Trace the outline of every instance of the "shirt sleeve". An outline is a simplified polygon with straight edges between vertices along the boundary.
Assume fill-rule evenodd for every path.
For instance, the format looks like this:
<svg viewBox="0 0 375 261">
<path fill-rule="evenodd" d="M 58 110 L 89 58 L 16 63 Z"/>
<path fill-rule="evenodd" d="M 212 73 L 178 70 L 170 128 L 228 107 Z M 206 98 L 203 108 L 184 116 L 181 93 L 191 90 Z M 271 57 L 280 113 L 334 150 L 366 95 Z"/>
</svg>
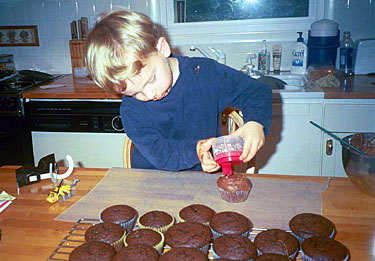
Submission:
<svg viewBox="0 0 375 261">
<path fill-rule="evenodd" d="M 244 122 L 255 121 L 264 126 L 265 135 L 268 135 L 272 120 L 272 89 L 266 84 L 262 83 L 255 79 L 241 72 L 218 63 L 216 64 L 217 70 L 217 82 L 219 86 L 219 106 L 221 111 L 225 109 L 229 105 L 241 110 L 243 114 Z"/>
</svg>

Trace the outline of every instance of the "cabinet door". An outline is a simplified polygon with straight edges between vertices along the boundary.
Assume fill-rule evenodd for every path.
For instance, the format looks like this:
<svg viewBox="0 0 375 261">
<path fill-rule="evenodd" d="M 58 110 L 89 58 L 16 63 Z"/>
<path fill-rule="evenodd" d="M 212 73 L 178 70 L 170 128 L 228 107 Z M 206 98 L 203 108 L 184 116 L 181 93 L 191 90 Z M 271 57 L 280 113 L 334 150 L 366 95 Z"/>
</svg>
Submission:
<svg viewBox="0 0 375 261">
<path fill-rule="evenodd" d="M 309 103 L 297 103 L 293 104 L 279 103 L 273 103 L 273 109 L 272 126 L 269 134 L 266 138 L 266 143 L 257 154 L 256 159 L 256 167 L 259 173 L 270 174 L 314 175 L 315 176 L 320 175 L 320 171 L 321 161 L 320 163 L 321 147 L 320 143 L 321 137 L 321 132 L 311 125 L 308 121 L 312 120 L 318 123 L 321 122 L 322 114 L 322 105 L 319 103 L 315 104 Z"/>
<path fill-rule="evenodd" d="M 375 104 L 358 104 L 358 101 L 347 101 L 344 105 L 341 100 L 339 104 L 326 104 L 324 111 L 324 127 L 328 130 L 334 133 L 338 137 L 342 138 L 357 132 L 375 132 Z M 322 176 L 327 176 L 346 177 L 345 171 L 342 165 L 342 148 L 341 143 L 327 134 L 324 134 L 321 144 L 323 148 L 322 155 Z M 328 140 L 332 140 L 332 151 L 326 149 Z"/>
</svg>

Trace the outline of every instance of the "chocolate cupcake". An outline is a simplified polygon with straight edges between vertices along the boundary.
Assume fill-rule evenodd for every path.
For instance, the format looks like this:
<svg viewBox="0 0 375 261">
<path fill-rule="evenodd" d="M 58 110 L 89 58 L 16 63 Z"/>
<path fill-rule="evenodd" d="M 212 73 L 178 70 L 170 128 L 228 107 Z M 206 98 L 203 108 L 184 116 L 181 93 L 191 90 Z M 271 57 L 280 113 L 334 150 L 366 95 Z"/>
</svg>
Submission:
<svg viewBox="0 0 375 261">
<path fill-rule="evenodd" d="M 257 251 L 255 246 L 249 238 L 238 235 L 224 235 L 219 237 L 213 241 L 212 246 L 212 254 L 214 259 L 223 258 L 227 258 L 231 260 L 250 260 L 257 255 Z"/>
<path fill-rule="evenodd" d="M 135 260 L 140 261 L 144 260 L 145 261 L 158 261 L 159 259 L 159 254 L 153 247 L 146 245 L 131 245 L 133 246 L 129 246 L 122 249 L 114 256 L 113 261 L 133 261 Z"/>
<path fill-rule="evenodd" d="M 270 253 L 265 253 L 267 254 L 263 254 L 254 258 L 254 261 L 287 261 L 292 260 L 287 257 L 288 256 L 278 254 Z"/>
<path fill-rule="evenodd" d="M 302 259 L 308 261 L 321 260 L 325 260 L 344 261 L 349 260 L 349 250 L 343 244 L 336 240 L 325 237 L 311 237 L 304 240 L 301 247 L 302 253 Z"/>
<path fill-rule="evenodd" d="M 297 239 L 292 235 L 284 230 L 276 229 L 268 229 L 270 230 L 263 231 L 256 235 L 254 242 L 257 248 L 259 255 L 266 253 L 273 253 L 287 256 L 294 261 L 298 253 L 299 249 L 299 243 Z"/>
<path fill-rule="evenodd" d="M 88 242 L 95 241 L 99 241 L 110 244 L 112 246 L 118 251 L 124 246 L 123 240 L 126 234 L 126 233 L 125 229 L 121 226 L 117 224 L 108 222 L 102 222 L 104 223 L 99 223 L 92 226 L 87 229 L 85 233 L 85 240 Z"/>
<path fill-rule="evenodd" d="M 245 201 L 248 197 L 249 194 L 252 187 L 252 185 L 250 181 L 245 175 L 235 173 L 231 175 L 224 175 L 219 177 L 217 181 L 217 185 L 221 194 L 221 198 L 226 201 L 228 202 L 235 203 L 239 203 Z"/>
<path fill-rule="evenodd" d="M 212 231 L 214 240 L 215 239 L 220 236 L 225 235 L 241 235 L 246 237 L 252 228 L 252 223 L 248 218 L 241 214 L 236 212 L 228 211 L 223 211 L 225 212 L 216 213 L 212 218 L 210 223 L 210 227 Z"/>
<path fill-rule="evenodd" d="M 164 237 L 163 233 L 160 232 L 152 229 L 136 229 L 138 230 L 134 230 L 125 237 L 124 241 L 125 247 L 128 246 L 142 244 L 148 245 L 154 247 L 159 253 L 160 255 L 163 251 L 164 241 Z"/>
<path fill-rule="evenodd" d="M 207 255 L 208 253 L 209 244 L 212 238 L 212 233 L 209 227 L 201 223 L 193 222 L 183 222 L 174 225 L 168 229 L 165 233 L 165 243 L 171 247 L 171 248 L 182 247 L 194 248 L 199 250 L 203 253 Z"/>
<path fill-rule="evenodd" d="M 194 222 L 202 223 L 206 225 L 209 225 L 209 223 L 212 217 L 215 213 L 216 212 L 212 209 L 204 205 L 200 204 L 193 204 L 188 206 L 187 206 L 180 210 L 178 214 L 178 220 L 179 222 L 183 222 L 187 221 Z"/>
<path fill-rule="evenodd" d="M 313 236 L 320 236 L 329 238 L 333 238 L 335 234 L 335 227 L 333 223 L 328 219 L 320 215 L 311 213 L 304 213 L 294 216 L 289 222 L 289 226 L 292 232 L 296 237 L 302 244 L 303 240 Z"/>
<path fill-rule="evenodd" d="M 110 222 L 121 225 L 125 229 L 127 233 L 131 232 L 134 226 L 136 220 L 138 216 L 138 212 L 132 207 L 127 205 L 114 205 L 109 207 L 102 211 L 99 217 L 100 221 L 103 222 Z"/>
<path fill-rule="evenodd" d="M 97 241 L 93 241 L 91 242 L 87 242 L 79 246 L 72 251 L 69 256 L 69 261 L 85 261 L 89 260 L 94 261 L 111 261 L 115 255 L 116 254 L 116 250 L 109 244 L 102 242 Z"/>
<path fill-rule="evenodd" d="M 182 261 L 192 261 L 190 260 L 199 261 L 208 261 L 208 257 L 198 250 L 193 248 L 179 247 L 177 248 L 173 248 L 167 252 L 162 255 L 159 259 L 159 261 L 177 261 L 175 260 Z"/>
<path fill-rule="evenodd" d="M 168 213 L 163 211 L 154 210 L 148 212 L 144 214 L 138 218 L 137 223 L 139 228 L 146 228 L 153 229 L 160 232 L 164 233 L 167 229 L 173 225 L 175 221 L 173 216 Z"/>
</svg>

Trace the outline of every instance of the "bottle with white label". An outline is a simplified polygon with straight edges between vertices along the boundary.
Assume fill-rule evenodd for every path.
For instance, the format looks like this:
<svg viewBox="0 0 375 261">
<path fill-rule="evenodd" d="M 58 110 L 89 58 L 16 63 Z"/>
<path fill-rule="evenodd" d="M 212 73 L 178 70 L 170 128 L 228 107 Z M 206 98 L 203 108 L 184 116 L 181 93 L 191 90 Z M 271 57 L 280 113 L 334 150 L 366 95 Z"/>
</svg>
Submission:
<svg viewBox="0 0 375 261">
<path fill-rule="evenodd" d="M 304 42 L 304 40 L 302 36 L 302 32 L 298 32 L 299 36 L 297 40 L 297 42 L 293 47 L 292 52 L 292 56 L 291 73 L 298 74 L 305 74 L 306 72 L 307 58 L 307 46 Z"/>
</svg>

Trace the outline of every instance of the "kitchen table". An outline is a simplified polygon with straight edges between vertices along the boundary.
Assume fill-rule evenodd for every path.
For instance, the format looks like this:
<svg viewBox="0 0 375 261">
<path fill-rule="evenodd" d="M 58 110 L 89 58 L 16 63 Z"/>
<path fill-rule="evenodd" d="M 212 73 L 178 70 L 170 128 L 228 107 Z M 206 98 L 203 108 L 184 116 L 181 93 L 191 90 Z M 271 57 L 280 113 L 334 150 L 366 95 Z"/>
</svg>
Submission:
<svg viewBox="0 0 375 261">
<path fill-rule="evenodd" d="M 0 214 L 0 227 L 2 234 L 0 245 L 0 260 L 46 260 L 73 226 L 74 222 L 55 221 L 54 219 L 66 209 L 85 195 L 106 175 L 108 169 L 76 168 L 68 180 L 72 181 L 75 178 L 81 179 L 76 188 L 75 196 L 62 203 L 49 204 L 46 200 L 49 191 L 53 188 L 50 180 L 42 180 L 41 182 L 20 188 L 20 192 L 17 196 L 15 172 L 16 166 L 2 166 L 0 170 L 0 190 L 17 197 L 11 205 Z M 375 199 L 362 193 L 352 184 L 348 178 L 334 178 L 330 181 L 328 189 L 322 193 L 322 214 L 335 223 L 337 230 L 336 239 L 343 243 L 349 248 L 351 255 L 351 260 L 369 261 L 375 259 Z M 320 177 L 254 174 L 251 178 L 260 178 L 299 181 L 311 181 L 321 183 L 326 183 L 326 177 Z"/>
</svg>

